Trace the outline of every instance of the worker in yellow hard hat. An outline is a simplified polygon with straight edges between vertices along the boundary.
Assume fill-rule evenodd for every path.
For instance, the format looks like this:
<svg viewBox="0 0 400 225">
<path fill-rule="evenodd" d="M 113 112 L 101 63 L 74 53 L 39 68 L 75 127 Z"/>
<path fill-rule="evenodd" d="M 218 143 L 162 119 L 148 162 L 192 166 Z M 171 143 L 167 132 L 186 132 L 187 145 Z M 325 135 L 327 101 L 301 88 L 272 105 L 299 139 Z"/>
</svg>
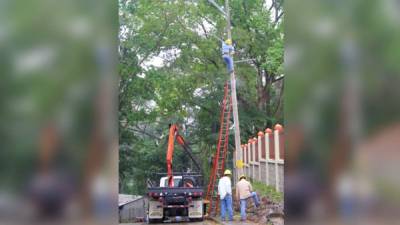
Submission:
<svg viewBox="0 0 400 225">
<path fill-rule="evenodd" d="M 219 180 L 218 187 L 218 193 L 220 197 L 221 206 L 220 210 L 221 216 L 221 220 L 225 222 L 225 214 L 227 210 L 228 212 L 229 221 L 233 221 L 233 216 L 232 193 L 231 180 L 230 176 L 232 175 L 232 172 L 228 169 L 224 171 L 224 176 Z"/>
<path fill-rule="evenodd" d="M 234 52 L 234 48 L 232 45 L 232 40 L 230 39 L 228 39 L 224 41 L 226 42 L 222 42 L 222 56 L 227 66 L 228 71 L 230 74 L 233 70 L 233 61 L 232 56 Z"/>
<path fill-rule="evenodd" d="M 252 186 L 249 181 L 246 180 L 246 176 L 245 175 L 241 175 L 240 177 L 239 175 L 239 181 L 236 185 L 236 198 L 240 200 L 241 221 L 246 221 L 246 215 L 247 199 L 251 197 L 253 200 L 256 207 L 260 206 L 260 201 L 256 193 L 252 190 Z"/>
</svg>

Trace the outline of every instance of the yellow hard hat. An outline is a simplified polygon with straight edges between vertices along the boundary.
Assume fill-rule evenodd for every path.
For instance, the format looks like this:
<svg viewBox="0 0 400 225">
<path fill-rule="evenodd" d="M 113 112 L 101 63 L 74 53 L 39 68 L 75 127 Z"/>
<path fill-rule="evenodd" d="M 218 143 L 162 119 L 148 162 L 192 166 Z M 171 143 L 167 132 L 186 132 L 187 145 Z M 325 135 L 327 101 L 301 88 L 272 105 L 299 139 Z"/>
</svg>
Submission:
<svg viewBox="0 0 400 225">
<path fill-rule="evenodd" d="M 224 175 L 232 175 L 231 170 L 228 169 L 224 171 Z"/>
<path fill-rule="evenodd" d="M 243 178 L 246 179 L 246 176 L 242 174 L 241 176 L 240 174 L 239 180 Z"/>
<path fill-rule="evenodd" d="M 232 40 L 231 39 L 227 39 L 226 41 L 225 39 L 225 43 L 228 45 L 232 45 Z"/>
</svg>

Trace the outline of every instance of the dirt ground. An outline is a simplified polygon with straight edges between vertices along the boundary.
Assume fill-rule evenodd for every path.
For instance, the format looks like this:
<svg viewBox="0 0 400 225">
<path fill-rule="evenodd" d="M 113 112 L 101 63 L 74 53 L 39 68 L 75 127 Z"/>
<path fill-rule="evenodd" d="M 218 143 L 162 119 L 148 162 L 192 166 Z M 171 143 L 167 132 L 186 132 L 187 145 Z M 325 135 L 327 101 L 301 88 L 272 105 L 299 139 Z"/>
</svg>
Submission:
<svg viewBox="0 0 400 225">
<path fill-rule="evenodd" d="M 227 222 L 219 223 L 212 220 L 204 220 L 206 221 L 199 222 L 181 223 L 172 223 L 175 225 L 215 225 L 219 224 L 230 225 L 254 225 L 257 224 L 250 221 L 244 222 L 238 221 L 240 220 L 229 222 L 231 221 Z M 124 224 L 119 224 L 122 225 L 143 225 L 147 223 L 122 223 Z M 161 223 L 164 225 L 166 225 L 166 223 Z M 160 224 L 154 224 L 157 225 L 162 225 Z"/>
</svg>

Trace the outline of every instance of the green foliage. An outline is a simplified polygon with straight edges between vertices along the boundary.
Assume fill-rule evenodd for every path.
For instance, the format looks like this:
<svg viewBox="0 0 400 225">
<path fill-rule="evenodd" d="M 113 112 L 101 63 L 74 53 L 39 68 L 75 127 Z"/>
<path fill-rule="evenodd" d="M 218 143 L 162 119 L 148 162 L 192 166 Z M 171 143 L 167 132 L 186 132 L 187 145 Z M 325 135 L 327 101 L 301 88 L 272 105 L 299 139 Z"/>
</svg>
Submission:
<svg viewBox="0 0 400 225">
<path fill-rule="evenodd" d="M 196 155 L 204 166 L 204 173 L 208 174 L 210 157 L 215 152 L 219 128 L 219 116 L 224 84 L 229 79 L 220 51 L 220 41 L 214 37 L 224 38 L 226 22 L 216 9 L 206 1 L 147 1 L 143 0 L 129 1 L 120 0 L 120 45 L 119 49 L 120 57 L 119 69 L 120 77 L 119 110 L 120 132 L 120 191 L 128 193 L 143 193 L 145 185 L 145 179 L 151 176 L 152 171 L 166 172 L 165 157 L 168 129 L 168 124 L 175 123 L 182 125 L 181 133 L 189 143 Z M 280 92 L 276 92 L 276 88 L 271 82 L 263 87 L 264 92 L 268 92 L 270 99 L 261 98 L 255 88 L 261 87 L 260 74 L 268 74 L 268 82 L 281 73 L 283 58 L 282 32 L 280 26 L 271 21 L 270 14 L 263 1 L 232 1 L 231 5 L 234 39 L 237 43 L 235 59 L 255 59 L 252 63 L 241 63 L 236 65 L 241 138 L 246 141 L 248 137 L 282 119 L 282 115 L 270 114 L 278 104 Z M 191 166 L 190 162 L 177 145 L 174 158 L 174 170 L 181 170 Z M 230 135 L 230 146 L 233 146 L 233 135 Z M 261 101 L 266 108 L 257 107 Z M 242 10 L 242 4 L 247 8 Z"/>
<path fill-rule="evenodd" d="M 56 161 L 47 170 L 60 169 L 81 181 L 82 176 L 89 167 L 85 165 L 94 129 L 98 133 L 102 132 L 95 117 L 100 118 L 97 108 L 100 103 L 97 99 L 100 91 L 108 88 L 105 80 L 115 78 L 114 63 L 111 59 L 115 59 L 116 55 L 114 50 L 117 43 L 115 37 L 117 30 L 115 25 L 117 5 L 109 1 L 71 1 L 58 2 L 52 1 L 2 1 L 0 9 L 1 20 L 0 63 L 1 72 L 0 93 L 0 135 L 1 139 L 0 168 L 0 188 L 2 195 L 10 197 L 19 192 L 25 196 L 35 175 L 40 174 L 43 150 L 41 137 L 44 127 L 55 126 L 56 145 L 54 151 L 48 159 Z"/>
<path fill-rule="evenodd" d="M 261 196 L 268 196 L 266 197 L 276 203 L 284 201 L 283 200 L 283 193 L 281 192 L 277 192 L 274 187 L 270 186 L 267 185 L 258 181 L 252 181 L 252 186 L 254 190 L 254 191 L 258 192 Z"/>
</svg>

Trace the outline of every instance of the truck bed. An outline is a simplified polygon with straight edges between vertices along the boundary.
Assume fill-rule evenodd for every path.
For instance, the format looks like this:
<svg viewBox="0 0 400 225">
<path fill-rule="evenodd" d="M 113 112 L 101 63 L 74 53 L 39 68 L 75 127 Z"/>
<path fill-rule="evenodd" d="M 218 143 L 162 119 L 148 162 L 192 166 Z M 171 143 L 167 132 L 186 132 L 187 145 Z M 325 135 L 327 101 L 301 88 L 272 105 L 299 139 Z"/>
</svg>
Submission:
<svg viewBox="0 0 400 225">
<path fill-rule="evenodd" d="M 156 197 L 175 196 L 184 196 L 201 197 L 203 194 L 203 188 L 199 187 L 149 187 L 148 190 L 148 195 L 151 197 Z"/>
</svg>

